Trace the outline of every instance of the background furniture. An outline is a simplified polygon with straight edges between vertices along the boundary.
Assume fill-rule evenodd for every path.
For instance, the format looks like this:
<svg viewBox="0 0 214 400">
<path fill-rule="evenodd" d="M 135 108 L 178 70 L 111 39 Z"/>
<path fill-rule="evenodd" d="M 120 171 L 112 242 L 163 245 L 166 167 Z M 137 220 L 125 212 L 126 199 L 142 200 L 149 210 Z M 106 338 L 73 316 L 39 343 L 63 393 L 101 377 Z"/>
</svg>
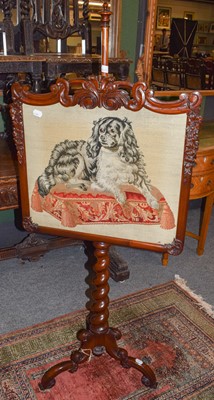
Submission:
<svg viewBox="0 0 214 400">
<path fill-rule="evenodd" d="M 214 132 L 214 122 L 209 122 L 206 127 L 202 125 L 199 149 L 193 171 L 190 195 L 190 199 L 204 198 L 204 209 L 202 218 L 201 223 L 199 236 L 187 231 L 186 234 L 198 240 L 197 253 L 198 255 L 202 255 L 204 252 L 205 243 L 214 201 L 214 136 L 206 137 L 206 129 L 210 127 Z M 204 136 L 202 135 L 204 132 Z"/>
<path fill-rule="evenodd" d="M 187 59 L 184 64 L 184 87 L 187 89 L 197 89 L 199 90 L 206 89 L 207 83 L 205 77 L 206 73 L 206 69 L 205 64 L 202 59 L 197 59 L 191 58 L 193 59 Z"/>
<path fill-rule="evenodd" d="M 198 151 L 192 173 L 191 187 L 190 192 L 190 200 L 201 199 L 205 200 L 202 204 L 201 217 L 199 223 L 199 234 L 187 231 L 186 230 L 186 235 L 190 236 L 198 241 L 197 248 L 197 255 L 203 255 L 212 211 L 214 202 L 214 121 L 210 121 L 206 123 L 202 123 L 200 130 L 199 150 Z M 162 263 L 165 267 L 168 263 L 168 254 L 164 252 L 162 259 Z"/>
<path fill-rule="evenodd" d="M 18 184 L 18 170 L 16 162 L 16 157 L 13 152 L 9 147 L 9 145 L 4 137 L 0 137 L 0 152 L 1 156 L 0 169 L 0 210 L 15 209 L 19 207 Z"/>
<path fill-rule="evenodd" d="M 152 79 L 151 83 L 152 87 L 158 90 L 193 90 L 195 89 L 200 90 L 212 90 L 214 87 L 214 62 L 212 59 L 194 58 L 174 58 L 169 56 L 161 55 L 154 55 L 153 59 L 152 72 Z"/>
<path fill-rule="evenodd" d="M 75 56 L 71 54 L 58 54 L 44 53 L 44 54 L 28 56 L 22 55 L 0 56 L 0 87 L 4 93 L 4 99 L 6 103 L 10 103 L 10 88 L 13 82 L 19 79 L 21 74 L 21 79 L 26 80 L 26 83 L 31 84 L 34 92 L 48 91 L 50 84 L 54 82 L 58 77 L 63 76 L 68 73 L 74 73 L 84 77 L 91 75 L 99 75 L 101 67 L 101 56 Z M 129 59 L 123 58 L 109 58 L 109 73 L 114 75 L 119 80 L 127 80 L 129 73 L 129 66 L 131 62 Z"/>
<path fill-rule="evenodd" d="M 167 90 L 182 90 L 184 87 L 184 74 L 182 66 L 182 62 L 178 61 L 180 60 L 175 60 L 171 58 L 165 61 L 165 65 L 166 85 Z"/>
<path fill-rule="evenodd" d="M 0 4 L 4 17 L 0 29 L 6 33 L 7 51 L 5 51 L 9 54 L 21 53 L 26 55 L 30 55 L 41 52 L 41 50 L 47 51 L 49 39 L 60 40 L 60 51 L 66 52 L 67 48 L 66 39 L 74 34 L 78 34 L 85 42 L 85 52 L 91 55 L 91 28 L 89 20 L 89 0 L 84 0 L 80 11 L 80 6 L 78 0 L 67 1 L 61 0 L 53 2 L 49 0 L 11 0 L 9 1 L 2 1 Z"/>
</svg>

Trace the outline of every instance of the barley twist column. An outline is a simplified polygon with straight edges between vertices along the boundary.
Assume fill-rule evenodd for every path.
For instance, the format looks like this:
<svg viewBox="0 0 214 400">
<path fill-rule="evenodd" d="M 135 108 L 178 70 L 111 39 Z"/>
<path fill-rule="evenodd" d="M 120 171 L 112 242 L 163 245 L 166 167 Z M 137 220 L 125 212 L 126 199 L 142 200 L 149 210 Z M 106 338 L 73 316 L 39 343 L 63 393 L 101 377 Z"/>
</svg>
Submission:
<svg viewBox="0 0 214 400">
<path fill-rule="evenodd" d="M 95 333 L 100 333 L 106 331 L 108 328 L 108 319 L 109 313 L 108 309 L 109 301 L 108 295 L 109 291 L 108 278 L 109 280 L 109 273 L 108 269 L 109 265 L 109 254 L 108 256 L 109 244 L 102 242 L 95 242 L 94 244 L 95 250 L 94 255 L 97 261 L 93 266 L 93 270 L 96 275 L 92 278 L 91 283 L 91 288 L 90 313 L 88 317 L 88 322 L 90 326 L 90 330 Z"/>
</svg>

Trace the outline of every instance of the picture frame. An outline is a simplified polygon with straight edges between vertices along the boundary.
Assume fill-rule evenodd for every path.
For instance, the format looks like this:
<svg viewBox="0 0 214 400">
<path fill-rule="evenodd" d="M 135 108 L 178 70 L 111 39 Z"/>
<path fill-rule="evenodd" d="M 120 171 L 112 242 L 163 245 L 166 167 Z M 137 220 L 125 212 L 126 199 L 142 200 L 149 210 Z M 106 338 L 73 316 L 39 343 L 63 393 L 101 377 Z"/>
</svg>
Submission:
<svg viewBox="0 0 214 400">
<path fill-rule="evenodd" d="M 170 7 L 166 7 L 158 6 L 157 9 L 157 18 L 156 29 L 165 29 L 170 30 L 171 22 L 171 16 L 172 10 Z"/>
<path fill-rule="evenodd" d="M 208 33 L 209 31 L 209 23 L 204 23 L 204 33 Z"/>
<path fill-rule="evenodd" d="M 212 33 L 214 33 L 214 23 L 211 23 L 209 28 L 209 32 Z"/>
<path fill-rule="evenodd" d="M 197 30 L 197 32 L 202 33 L 204 32 L 204 24 L 202 23 L 198 23 Z"/>
<path fill-rule="evenodd" d="M 207 43 L 207 36 L 198 36 L 197 39 L 197 44 L 200 45 L 206 45 Z"/>
<path fill-rule="evenodd" d="M 143 248 L 176 255 L 182 251 L 184 239 L 192 168 L 196 154 L 200 118 L 198 113 L 201 97 L 199 93 L 182 95 L 180 100 L 163 102 L 154 98 L 147 90 L 145 84 L 140 82 L 133 84 L 129 82 L 112 82 L 112 78 L 92 78 L 86 79 L 76 79 L 71 82 L 64 79 L 58 79 L 56 84 L 52 85 L 50 93 L 38 94 L 32 93 L 28 87 L 15 83 L 12 88 L 13 102 L 10 107 L 13 124 L 13 134 L 18 156 L 23 225 L 28 232 L 39 232 L 85 240 L 103 240 L 108 243 Z M 120 181 L 119 189 L 113 185 L 123 176 L 123 169 L 108 184 L 112 165 L 114 172 L 121 168 L 127 168 L 128 155 L 122 155 L 125 150 L 122 135 L 130 135 L 132 147 L 136 160 L 129 163 L 127 171 L 134 166 L 133 177 L 137 170 L 136 180 Z M 78 180 L 73 180 L 72 169 L 76 171 L 75 164 L 88 169 L 79 170 Z M 110 146 L 105 137 L 107 128 L 115 133 Z M 95 152 L 105 146 L 100 159 L 93 159 Z M 71 88 L 81 85 L 81 89 L 75 90 L 73 96 Z M 105 178 L 102 169 L 102 163 L 107 170 Z M 106 150 L 110 161 L 104 161 Z M 105 136 L 97 138 L 105 129 Z M 135 154 L 135 143 L 140 150 Z M 116 148 L 113 153 L 108 146 Z M 74 165 L 70 155 L 75 156 Z M 155 152 L 155 142 L 159 145 Z M 171 129 L 177 134 L 171 135 Z M 99 141 L 94 143 L 94 137 Z M 79 181 L 81 175 L 81 186 Z"/>
<path fill-rule="evenodd" d="M 193 20 L 194 16 L 195 13 L 190 11 L 184 11 L 184 18 L 189 20 Z"/>
</svg>

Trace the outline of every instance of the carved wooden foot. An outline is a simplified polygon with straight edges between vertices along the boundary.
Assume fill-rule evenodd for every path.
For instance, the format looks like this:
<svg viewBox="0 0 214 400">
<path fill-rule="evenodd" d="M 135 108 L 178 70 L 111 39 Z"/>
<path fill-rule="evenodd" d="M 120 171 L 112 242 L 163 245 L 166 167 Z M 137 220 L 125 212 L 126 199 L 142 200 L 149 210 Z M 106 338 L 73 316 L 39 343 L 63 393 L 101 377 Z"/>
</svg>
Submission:
<svg viewBox="0 0 214 400">
<path fill-rule="evenodd" d="M 59 363 L 52 367 L 47 371 L 45 373 L 42 378 L 41 382 L 39 383 L 39 387 L 42 391 L 48 389 L 52 388 L 55 384 L 55 377 L 61 373 L 65 371 L 68 371 L 72 373 L 78 370 L 78 364 L 82 363 L 85 361 L 87 361 L 89 356 L 80 349 L 79 351 L 76 351 L 71 354 L 71 358 L 70 360 Z"/>
<path fill-rule="evenodd" d="M 121 333 L 118 329 L 110 328 L 108 324 L 109 310 L 109 300 L 108 296 L 109 288 L 108 282 L 109 278 L 109 244 L 98 242 L 91 243 L 87 241 L 86 246 L 86 253 L 88 256 L 88 260 L 86 264 L 87 269 L 92 272 L 89 277 L 90 288 L 89 301 L 86 306 L 90 311 L 86 320 L 86 329 L 82 329 L 77 333 L 77 337 L 81 343 L 80 349 L 72 353 L 69 361 L 62 362 L 50 368 L 43 376 L 39 386 L 41 390 L 50 389 L 55 383 L 55 377 L 64 371 L 68 371 L 72 373 L 77 371 L 79 364 L 87 361 L 92 354 L 98 356 L 102 355 L 105 351 L 113 358 L 118 361 L 125 368 L 133 367 L 142 373 L 142 383 L 148 387 L 155 388 L 157 384 L 155 375 L 151 368 L 140 360 L 129 356 L 125 349 L 118 347 L 117 340 L 121 338 Z"/>
</svg>

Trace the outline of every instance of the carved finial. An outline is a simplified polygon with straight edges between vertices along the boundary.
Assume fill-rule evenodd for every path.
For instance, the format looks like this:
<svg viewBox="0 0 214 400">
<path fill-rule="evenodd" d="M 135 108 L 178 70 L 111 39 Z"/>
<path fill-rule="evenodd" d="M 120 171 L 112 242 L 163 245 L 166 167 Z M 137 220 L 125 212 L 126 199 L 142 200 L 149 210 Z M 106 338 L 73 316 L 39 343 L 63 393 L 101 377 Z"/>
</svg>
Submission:
<svg viewBox="0 0 214 400">
<path fill-rule="evenodd" d="M 88 20 L 89 16 L 89 2 L 88 0 L 84 0 L 83 7 L 83 16 L 84 20 Z"/>
<path fill-rule="evenodd" d="M 108 2 L 104 1 L 103 6 L 104 11 L 108 11 Z"/>
<path fill-rule="evenodd" d="M 30 0 L 21 0 L 20 5 L 20 10 L 22 19 L 26 20 L 30 20 L 30 11 L 31 7 Z"/>
<path fill-rule="evenodd" d="M 12 3 L 8 2 L 8 0 L 2 0 L 0 5 L 4 14 L 4 20 L 10 20 L 12 16 Z"/>
</svg>

